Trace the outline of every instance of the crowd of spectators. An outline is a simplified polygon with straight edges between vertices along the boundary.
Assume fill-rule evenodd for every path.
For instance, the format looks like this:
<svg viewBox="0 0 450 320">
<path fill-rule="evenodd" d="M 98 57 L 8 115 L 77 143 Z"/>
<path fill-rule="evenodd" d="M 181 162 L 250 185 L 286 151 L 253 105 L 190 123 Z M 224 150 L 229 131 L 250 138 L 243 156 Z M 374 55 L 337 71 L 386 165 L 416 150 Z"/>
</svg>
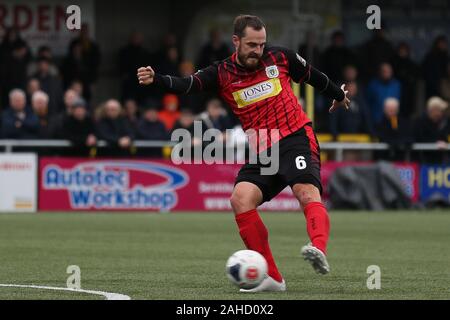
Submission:
<svg viewBox="0 0 450 320">
<path fill-rule="evenodd" d="M 90 153 L 100 139 L 109 144 L 109 153 L 123 155 L 133 152 L 133 140 L 168 140 L 172 131 L 178 128 L 191 129 L 193 120 L 201 120 L 205 128 L 216 128 L 222 132 L 239 124 L 223 102 L 210 94 L 176 95 L 163 92 L 156 87 L 141 87 L 136 80 L 136 71 L 139 66 L 152 65 L 158 73 L 187 76 L 215 61 L 227 58 L 233 51 L 217 29 L 211 31 L 209 41 L 199 49 L 196 61 L 185 60 L 177 39 L 173 34 L 167 35 L 158 49 L 146 47 L 143 34 L 139 32 L 132 33 L 127 43 L 117 53 L 117 71 L 120 76 L 121 94 L 98 105 L 92 103 L 101 63 L 100 47 L 90 38 L 87 26 L 83 26 L 79 34 L 69 45 L 66 57 L 56 60 L 49 46 L 39 47 L 35 54 L 14 28 L 7 29 L 0 43 L 0 139 L 69 139 L 82 152 Z M 352 48 L 346 45 L 344 33 L 339 31 L 332 33 L 330 45 L 323 50 L 319 47 L 313 32 L 308 33 L 305 43 L 299 45 L 298 52 L 337 83 L 346 83 L 351 101 L 350 111 L 341 110 L 331 115 L 327 112 L 330 101 L 317 95 L 315 125 L 318 132 L 329 132 L 335 137 L 342 133 L 365 133 L 376 139 L 390 143 L 391 149 L 385 156 L 398 160 L 413 142 L 436 142 L 443 147 L 450 133 L 448 106 L 450 99 L 450 64 L 447 39 L 444 35 L 436 38 L 421 63 L 413 61 L 409 44 L 402 42 L 395 47 L 387 38 L 383 30 L 377 30 L 371 39 L 358 47 Z M 419 100 L 419 83 L 423 84 L 424 98 Z M 438 161 L 430 158 L 426 161 Z"/>
</svg>

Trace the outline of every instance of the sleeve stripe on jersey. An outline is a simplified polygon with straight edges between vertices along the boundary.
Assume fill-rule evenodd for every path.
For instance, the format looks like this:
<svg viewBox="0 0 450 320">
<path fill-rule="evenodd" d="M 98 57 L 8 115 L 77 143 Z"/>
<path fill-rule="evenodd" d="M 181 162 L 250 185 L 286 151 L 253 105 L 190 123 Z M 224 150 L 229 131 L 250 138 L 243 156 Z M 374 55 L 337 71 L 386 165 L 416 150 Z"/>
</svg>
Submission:
<svg viewBox="0 0 450 320">
<path fill-rule="evenodd" d="M 308 76 L 308 79 L 304 81 L 307 82 L 310 80 L 311 74 L 311 65 L 308 65 L 308 71 L 300 78 L 298 82 L 299 82 L 299 83 L 303 81 L 306 76 Z"/>
<path fill-rule="evenodd" d="M 167 75 L 165 76 L 169 78 L 169 86 L 171 90 L 173 86 L 173 84 L 172 79 L 170 75 Z"/>
<path fill-rule="evenodd" d="M 330 80 L 328 76 L 326 74 L 322 73 L 327 79 L 327 82 L 325 88 L 320 91 L 319 93 L 321 93 L 325 91 L 328 87 L 330 82 Z"/>
<path fill-rule="evenodd" d="M 189 93 L 190 89 L 191 90 L 193 82 L 193 77 L 191 74 L 190 79 L 190 83 L 188 88 L 185 93 Z"/>
<path fill-rule="evenodd" d="M 200 90 L 202 90 L 203 86 L 203 84 L 201 80 L 198 76 L 194 75 L 192 76 L 191 77 L 191 84 L 188 90 L 190 90 L 191 87 L 193 82 L 193 77 L 194 79 L 195 77 L 196 81 L 197 79 L 200 85 Z"/>
</svg>

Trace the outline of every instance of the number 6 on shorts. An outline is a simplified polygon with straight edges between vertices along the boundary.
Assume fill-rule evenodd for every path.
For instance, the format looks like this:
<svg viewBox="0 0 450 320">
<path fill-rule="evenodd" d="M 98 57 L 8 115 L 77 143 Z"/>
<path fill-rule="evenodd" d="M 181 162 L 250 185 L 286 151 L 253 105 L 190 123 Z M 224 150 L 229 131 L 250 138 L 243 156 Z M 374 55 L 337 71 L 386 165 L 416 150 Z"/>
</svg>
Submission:
<svg viewBox="0 0 450 320">
<path fill-rule="evenodd" d="M 297 169 L 301 170 L 305 169 L 307 165 L 305 159 L 305 157 L 303 156 L 300 156 L 296 157 L 295 161 Z"/>
</svg>

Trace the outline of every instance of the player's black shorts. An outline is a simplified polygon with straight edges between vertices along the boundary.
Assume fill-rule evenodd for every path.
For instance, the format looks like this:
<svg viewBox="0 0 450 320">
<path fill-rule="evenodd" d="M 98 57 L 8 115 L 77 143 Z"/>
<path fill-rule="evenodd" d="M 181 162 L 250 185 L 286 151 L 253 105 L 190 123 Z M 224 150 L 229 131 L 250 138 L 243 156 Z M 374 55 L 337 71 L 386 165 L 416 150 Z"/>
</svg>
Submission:
<svg viewBox="0 0 450 320">
<path fill-rule="evenodd" d="M 269 201 L 281 192 L 287 186 L 292 186 L 298 183 L 312 184 L 317 187 L 322 195 L 322 188 L 320 174 L 320 148 L 315 134 L 310 124 L 309 124 L 292 134 L 283 138 L 279 142 L 279 152 L 280 156 L 278 173 L 274 175 L 261 175 L 261 167 L 268 167 L 268 165 L 246 163 L 240 170 L 236 179 L 235 185 L 240 182 L 250 182 L 259 187 L 263 195 L 263 202 Z"/>
</svg>

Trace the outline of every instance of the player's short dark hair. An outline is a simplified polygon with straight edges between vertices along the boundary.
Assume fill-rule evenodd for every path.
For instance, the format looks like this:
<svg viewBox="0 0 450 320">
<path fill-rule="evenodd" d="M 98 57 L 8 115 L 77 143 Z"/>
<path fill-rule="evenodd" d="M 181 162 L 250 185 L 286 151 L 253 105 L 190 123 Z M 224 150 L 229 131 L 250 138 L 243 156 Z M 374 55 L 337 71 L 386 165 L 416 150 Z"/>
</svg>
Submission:
<svg viewBox="0 0 450 320">
<path fill-rule="evenodd" d="M 241 38 L 245 36 L 245 31 L 246 27 L 250 27 L 253 29 L 258 31 L 265 27 L 265 25 L 261 19 L 259 17 L 251 15 L 238 15 L 234 20 L 233 27 L 234 25 L 234 35 L 239 36 L 237 37 Z"/>
</svg>

